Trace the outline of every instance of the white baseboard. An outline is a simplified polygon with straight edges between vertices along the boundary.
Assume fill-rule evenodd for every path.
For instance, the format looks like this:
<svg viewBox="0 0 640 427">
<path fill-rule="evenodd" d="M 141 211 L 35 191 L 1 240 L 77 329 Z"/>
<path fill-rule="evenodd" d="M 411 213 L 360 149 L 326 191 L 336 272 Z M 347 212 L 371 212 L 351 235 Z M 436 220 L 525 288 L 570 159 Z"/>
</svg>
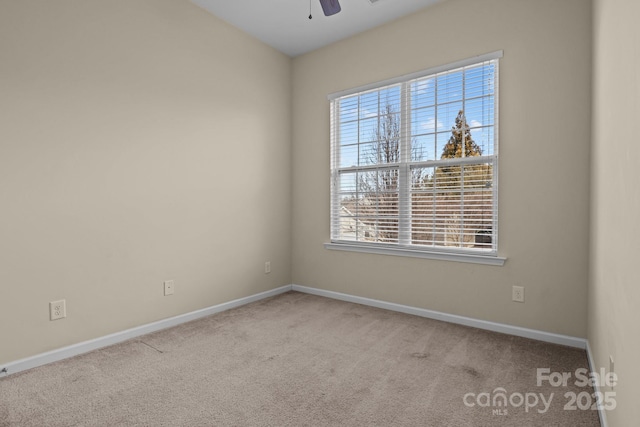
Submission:
<svg viewBox="0 0 640 427">
<path fill-rule="evenodd" d="M 291 289 L 296 291 L 330 298 L 400 312 L 437 320 L 493 331 L 516 336 L 524 337 L 546 342 L 584 349 L 586 349 L 587 339 L 574 337 L 498 323 L 450 314 L 377 300 L 309 287 L 294 284 Z"/>
<path fill-rule="evenodd" d="M 588 350 L 588 342 L 584 339 L 487 321 L 388 302 L 293 284 L 281 287 L 210 307 L 151 323 L 44 353 L 16 361 L 0 366 L 0 377 L 8 375 L 61 360 L 174 326 L 227 310 L 283 293 L 291 290 L 364 305 L 390 310 L 472 327 L 564 345 Z M 601 420 L 605 417 L 601 413 Z M 606 427 L 606 423 L 601 424 Z"/>
<path fill-rule="evenodd" d="M 137 337 L 164 329 L 214 314 L 280 294 L 292 290 L 291 284 L 249 296 L 177 316 L 165 319 L 144 325 L 83 342 L 19 360 L 0 366 L 0 377 L 5 376 L 36 367 L 51 363 L 128 340 Z"/>
<path fill-rule="evenodd" d="M 599 370 L 596 366 L 594 362 L 593 356 L 590 345 L 587 339 L 586 345 L 586 349 L 590 372 L 599 372 Z M 601 427 L 608 427 L 606 416 L 606 411 L 602 408 L 598 408 L 598 413 Z M 594 387 L 594 391 L 597 395 L 601 396 L 600 391 L 600 387 L 598 382 L 595 382 Z"/>
</svg>

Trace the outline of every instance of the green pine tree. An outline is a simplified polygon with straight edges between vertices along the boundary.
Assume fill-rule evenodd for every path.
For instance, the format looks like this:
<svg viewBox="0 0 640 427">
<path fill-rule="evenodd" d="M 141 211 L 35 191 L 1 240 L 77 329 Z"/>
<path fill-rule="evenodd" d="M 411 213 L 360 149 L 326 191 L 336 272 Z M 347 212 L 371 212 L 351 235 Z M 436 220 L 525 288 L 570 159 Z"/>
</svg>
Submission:
<svg viewBox="0 0 640 427">
<path fill-rule="evenodd" d="M 455 124 L 452 128 L 452 134 L 444 148 L 441 157 L 442 159 L 451 158 L 470 157 L 482 155 L 482 149 L 475 143 L 473 139 L 463 111 L 460 110 L 455 120 Z M 464 156 L 463 153 L 463 138 L 464 140 Z"/>
</svg>

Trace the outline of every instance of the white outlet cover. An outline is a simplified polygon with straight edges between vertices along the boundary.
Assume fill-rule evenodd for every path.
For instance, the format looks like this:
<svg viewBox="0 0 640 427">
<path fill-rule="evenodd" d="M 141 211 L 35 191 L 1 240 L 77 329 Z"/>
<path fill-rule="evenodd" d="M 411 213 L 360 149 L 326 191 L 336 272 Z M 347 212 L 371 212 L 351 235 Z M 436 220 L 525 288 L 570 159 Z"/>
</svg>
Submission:
<svg viewBox="0 0 640 427">
<path fill-rule="evenodd" d="M 175 284 L 173 280 L 169 280 L 164 282 L 164 294 L 165 296 L 172 295 L 174 294 Z"/>
<path fill-rule="evenodd" d="M 59 300 L 50 302 L 50 320 L 56 320 L 61 319 L 66 317 L 66 300 Z"/>
<path fill-rule="evenodd" d="M 520 286 L 513 286 L 512 289 L 512 300 L 516 302 L 524 302 L 525 296 L 525 292 L 524 287 Z"/>
</svg>

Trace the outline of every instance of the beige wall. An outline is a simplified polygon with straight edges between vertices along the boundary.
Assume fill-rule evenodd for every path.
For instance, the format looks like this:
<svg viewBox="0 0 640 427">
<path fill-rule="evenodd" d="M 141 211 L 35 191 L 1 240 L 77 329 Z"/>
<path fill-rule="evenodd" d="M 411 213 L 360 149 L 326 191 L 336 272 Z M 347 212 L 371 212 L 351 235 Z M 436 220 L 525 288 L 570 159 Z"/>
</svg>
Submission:
<svg viewBox="0 0 640 427">
<path fill-rule="evenodd" d="M 610 427 L 639 425 L 640 409 L 638 402 L 638 386 L 640 382 L 640 367 L 637 362 L 640 351 L 640 274 L 638 268 L 638 256 L 640 252 L 640 180 L 639 176 L 640 146 L 637 140 L 637 128 L 640 115 L 640 30 L 636 19 L 640 16 L 640 3 L 636 0 L 594 0 L 594 44 L 593 117 L 591 259 L 589 299 L 589 340 L 597 368 L 609 369 L 609 355 L 613 356 L 619 383 L 613 390 L 616 394 L 617 409 L 607 414 Z"/>
<path fill-rule="evenodd" d="M 291 59 L 215 18 L 186 0 L 90 0 L 22 1 L 0 0 L 0 293 L 0 364 L 38 353 L 248 295 L 290 283 L 290 100 Z M 69 317 L 51 323 L 48 318 L 48 301 L 65 298 Z M 176 280 L 176 295 L 163 297 L 163 280 Z M 263 274 L 265 260 L 272 261 L 272 274 Z"/>
<path fill-rule="evenodd" d="M 591 2 L 587 0 L 450 0 L 373 30 L 295 59 L 293 70 L 293 221 L 292 276 L 294 283 L 487 320 L 586 338 L 589 210 L 589 174 L 591 47 Z M 505 50 L 500 67 L 500 115 L 499 254 L 508 258 L 504 267 L 331 251 L 322 246 L 329 241 L 329 115 L 327 94 L 498 50 Z M 526 287 L 526 304 L 511 302 L 511 285 Z"/>
</svg>

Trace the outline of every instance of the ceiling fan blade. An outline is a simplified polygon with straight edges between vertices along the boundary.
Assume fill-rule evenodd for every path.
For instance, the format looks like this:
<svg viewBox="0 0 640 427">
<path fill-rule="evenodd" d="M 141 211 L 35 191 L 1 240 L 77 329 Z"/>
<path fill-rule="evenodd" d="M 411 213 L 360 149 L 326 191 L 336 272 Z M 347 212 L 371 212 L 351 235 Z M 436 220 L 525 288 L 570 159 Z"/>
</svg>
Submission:
<svg viewBox="0 0 640 427">
<path fill-rule="evenodd" d="M 338 0 L 320 0 L 320 3 L 322 7 L 325 16 L 330 16 L 335 14 L 341 11 L 341 8 Z"/>
</svg>

